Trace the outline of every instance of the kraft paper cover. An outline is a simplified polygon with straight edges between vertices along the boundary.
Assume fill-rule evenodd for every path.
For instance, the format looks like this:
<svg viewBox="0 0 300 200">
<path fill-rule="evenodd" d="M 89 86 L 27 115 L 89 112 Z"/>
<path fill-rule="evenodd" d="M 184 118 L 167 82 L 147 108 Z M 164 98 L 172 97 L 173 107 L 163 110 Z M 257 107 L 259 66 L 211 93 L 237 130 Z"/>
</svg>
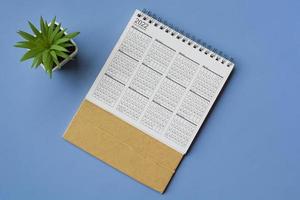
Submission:
<svg viewBox="0 0 300 200">
<path fill-rule="evenodd" d="M 64 135 L 64 138 L 68 141 L 115 168 L 142 183 L 160 192 L 164 191 L 182 158 L 182 154 L 146 134 L 110 113 L 106 111 L 86 100 L 84 100 L 78 110 L 71 122 Z"/>
</svg>

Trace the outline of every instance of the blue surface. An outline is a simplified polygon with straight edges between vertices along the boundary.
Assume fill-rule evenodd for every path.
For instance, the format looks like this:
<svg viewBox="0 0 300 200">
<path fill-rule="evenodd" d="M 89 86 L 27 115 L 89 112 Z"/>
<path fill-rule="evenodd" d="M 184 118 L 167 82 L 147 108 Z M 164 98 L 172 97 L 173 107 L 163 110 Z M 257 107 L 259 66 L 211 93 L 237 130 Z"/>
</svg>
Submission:
<svg viewBox="0 0 300 200">
<path fill-rule="evenodd" d="M 81 1 L 77 0 L 65 1 L 54 0 L 43 3 L 37 0 L 19 1 L 1 1 L 0 12 L 1 25 L 0 38 L 1 71 L 0 79 L 0 200 L 32 199 L 73 199 L 178 199 L 241 200 L 266 199 L 271 200 L 292 199 L 300 199 L 300 110 L 299 106 L 300 100 L 300 59 L 300 1 L 198 1 L 136 1 Z M 189 152 L 181 164 L 166 193 L 162 195 L 138 183 L 63 140 L 62 135 L 64 131 L 102 66 L 127 23 L 135 8 L 145 8 L 152 10 L 172 23 L 210 43 L 236 59 L 236 69 L 230 81 Z M 41 14 L 49 21 L 54 15 L 71 31 L 81 31 L 80 36 L 74 40 L 79 44 L 79 57 L 62 70 L 54 73 L 51 81 L 42 69 L 30 69 L 30 62 L 20 63 L 19 60 L 24 51 L 12 47 L 15 42 L 20 40 L 16 33 L 18 29 L 28 30 L 27 19 L 37 23 Z"/>
</svg>

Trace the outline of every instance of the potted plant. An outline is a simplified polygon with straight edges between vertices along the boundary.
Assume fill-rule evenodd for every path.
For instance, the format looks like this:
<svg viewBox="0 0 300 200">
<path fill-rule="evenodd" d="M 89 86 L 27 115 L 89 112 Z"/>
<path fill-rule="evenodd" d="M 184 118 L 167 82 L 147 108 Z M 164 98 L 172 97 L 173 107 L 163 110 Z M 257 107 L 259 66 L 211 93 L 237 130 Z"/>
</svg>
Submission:
<svg viewBox="0 0 300 200">
<path fill-rule="evenodd" d="M 54 17 L 52 21 L 48 24 L 41 16 L 40 21 L 40 31 L 29 21 L 29 25 L 33 33 L 33 35 L 23 31 L 18 31 L 17 33 L 26 40 L 15 43 L 15 47 L 28 49 L 21 59 L 22 62 L 29 59 L 33 59 L 32 67 L 36 68 L 41 65 L 51 78 L 53 70 L 59 69 L 70 60 L 75 57 L 78 51 L 78 48 L 76 44 L 72 39 L 77 36 L 80 32 L 75 32 L 68 34 L 65 29 L 62 28 L 61 25 L 56 22 L 56 17 Z"/>
</svg>

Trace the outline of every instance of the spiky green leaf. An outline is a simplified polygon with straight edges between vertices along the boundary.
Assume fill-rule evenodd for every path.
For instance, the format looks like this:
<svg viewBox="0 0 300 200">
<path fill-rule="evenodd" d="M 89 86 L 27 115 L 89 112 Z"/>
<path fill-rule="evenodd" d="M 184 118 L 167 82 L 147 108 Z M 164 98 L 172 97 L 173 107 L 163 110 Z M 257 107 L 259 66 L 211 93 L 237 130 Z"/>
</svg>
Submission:
<svg viewBox="0 0 300 200">
<path fill-rule="evenodd" d="M 50 51 L 51 57 L 52 55 L 53 60 L 57 67 L 59 64 L 59 62 L 57 57 L 55 51 Z"/>
<path fill-rule="evenodd" d="M 48 30 L 48 37 L 49 39 L 54 30 L 55 20 L 56 22 L 56 17 L 54 17 L 51 22 Z"/>
<path fill-rule="evenodd" d="M 55 50 L 65 52 L 69 52 L 67 49 L 61 46 L 54 44 L 50 47 L 51 50 Z"/>
<path fill-rule="evenodd" d="M 55 29 L 52 33 L 49 40 L 50 42 L 51 44 L 54 38 L 60 30 L 61 28 L 61 22 L 59 25 L 55 27 Z"/>
<path fill-rule="evenodd" d="M 34 67 L 36 65 L 37 59 L 37 55 L 35 58 L 34 56 L 31 67 Z"/>
<path fill-rule="evenodd" d="M 43 35 L 46 31 L 45 30 L 44 20 L 42 16 L 40 18 L 40 28 Z"/>
<path fill-rule="evenodd" d="M 21 42 L 17 42 L 14 46 L 20 48 L 33 49 L 35 46 L 35 44 L 28 41 L 19 41 Z"/>
<path fill-rule="evenodd" d="M 28 22 L 30 27 L 33 32 L 36 36 L 39 36 L 40 35 L 40 31 L 29 21 Z"/>
<path fill-rule="evenodd" d="M 42 62 L 44 66 L 47 73 L 50 73 L 48 72 L 52 71 L 51 60 L 51 58 L 49 54 L 49 50 L 47 50 L 43 52 L 42 57 Z"/>
<path fill-rule="evenodd" d="M 34 66 L 33 67 L 37 68 L 42 62 L 42 52 L 40 53 L 35 57 L 36 61 Z"/>
<path fill-rule="evenodd" d="M 52 77 L 52 72 L 53 66 L 51 58 L 51 55 L 49 54 L 49 50 L 45 50 L 47 51 L 44 51 L 42 57 L 42 61 L 45 67 L 45 71 L 49 74 L 50 78 Z"/>
<path fill-rule="evenodd" d="M 17 33 L 26 40 L 31 41 L 32 41 L 36 38 L 34 36 L 26 32 L 22 31 L 18 31 Z"/>
<path fill-rule="evenodd" d="M 74 44 L 69 42 L 64 43 L 60 44 L 60 46 L 65 47 L 65 48 L 74 46 Z"/>
<path fill-rule="evenodd" d="M 46 20 L 44 20 L 45 34 L 46 37 L 48 34 L 49 25 L 48 24 Z"/>
<path fill-rule="evenodd" d="M 60 58 L 66 59 L 70 56 L 69 55 L 63 52 L 59 51 L 55 51 L 57 56 L 62 57 Z"/>
<path fill-rule="evenodd" d="M 62 29 L 64 30 L 60 30 L 56 35 L 53 40 L 55 42 L 59 39 L 63 37 L 65 35 L 65 31 L 68 29 Z"/>
<path fill-rule="evenodd" d="M 74 32 L 69 34 L 68 34 L 64 37 L 71 39 L 75 37 L 81 33 L 79 32 Z"/>
<path fill-rule="evenodd" d="M 39 53 L 42 51 L 39 49 L 32 49 L 28 51 L 23 55 L 23 58 L 22 56 L 21 61 L 24 61 L 34 57 Z"/>
<path fill-rule="evenodd" d="M 63 37 L 65 38 L 61 38 L 55 41 L 55 44 L 59 44 L 64 43 L 70 41 L 70 40 L 71 39 L 67 38 Z"/>
</svg>

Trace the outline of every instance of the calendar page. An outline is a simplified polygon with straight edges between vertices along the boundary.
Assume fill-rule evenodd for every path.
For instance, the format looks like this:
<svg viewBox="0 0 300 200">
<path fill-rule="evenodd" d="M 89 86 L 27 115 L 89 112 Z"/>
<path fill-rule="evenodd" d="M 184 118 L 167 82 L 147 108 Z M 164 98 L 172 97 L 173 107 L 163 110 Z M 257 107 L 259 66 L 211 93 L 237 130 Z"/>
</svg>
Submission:
<svg viewBox="0 0 300 200">
<path fill-rule="evenodd" d="M 171 28 L 143 12 L 136 10 L 91 88 L 87 94 L 86 99 L 116 116 L 179 152 L 185 154 L 202 124 L 233 68 L 234 64 L 228 60 Z"/>
</svg>

